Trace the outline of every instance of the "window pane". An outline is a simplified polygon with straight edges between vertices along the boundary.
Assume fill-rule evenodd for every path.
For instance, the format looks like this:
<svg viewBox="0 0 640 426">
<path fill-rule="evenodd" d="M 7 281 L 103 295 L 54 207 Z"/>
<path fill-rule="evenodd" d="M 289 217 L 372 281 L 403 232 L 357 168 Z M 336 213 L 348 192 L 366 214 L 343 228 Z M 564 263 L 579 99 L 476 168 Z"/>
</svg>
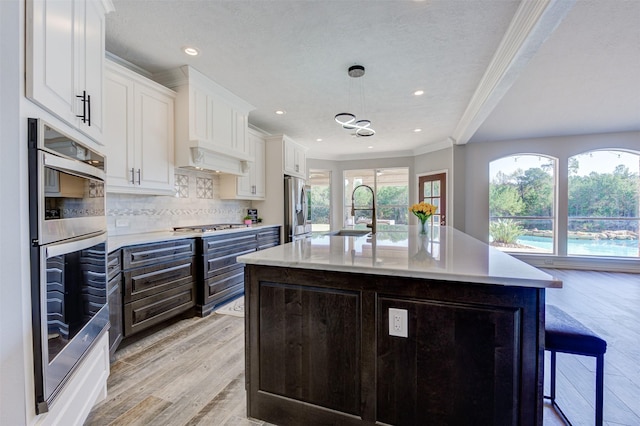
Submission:
<svg viewBox="0 0 640 426">
<path fill-rule="evenodd" d="M 376 175 L 376 193 L 377 215 L 377 222 L 379 230 L 406 230 L 409 215 L 408 208 L 408 168 L 393 168 L 391 169 L 378 169 Z"/>
<path fill-rule="evenodd" d="M 577 255 L 627 257 L 639 257 L 638 231 L 640 219 L 640 155 L 624 151 L 608 150 L 599 150 L 577 155 L 569 159 L 568 206 L 568 231 L 567 250 L 569 255 Z"/>
<path fill-rule="evenodd" d="M 490 219 L 489 231 L 491 244 L 502 250 L 535 253 L 555 253 L 555 180 L 556 160 L 550 157 L 526 154 L 501 158 L 490 163 L 490 193 L 489 197 Z"/>
<path fill-rule="evenodd" d="M 309 177 L 309 184 L 311 189 L 309 194 L 310 200 L 310 217 L 312 224 L 312 231 L 314 232 L 330 230 L 331 196 L 330 183 L 331 171 L 310 170 Z"/>
<path fill-rule="evenodd" d="M 353 194 L 354 189 L 360 184 L 365 184 L 371 186 L 375 192 L 376 211 L 378 231 L 397 230 L 400 226 L 404 231 L 408 222 L 408 168 L 394 168 L 390 169 L 348 170 L 344 171 L 344 181 L 345 185 L 344 192 L 344 226 L 354 226 L 358 228 L 364 228 L 371 223 L 372 212 L 371 208 L 373 201 L 370 190 L 361 187 Z M 352 199 L 352 194 L 355 201 L 355 214 L 351 217 Z"/>
<path fill-rule="evenodd" d="M 433 196 L 439 197 L 440 195 L 440 181 L 433 181 Z"/>
<path fill-rule="evenodd" d="M 345 226 L 350 226 L 357 225 L 358 219 L 354 219 L 351 213 L 352 204 L 351 202 L 354 189 L 359 185 L 364 184 L 374 187 L 375 174 L 375 170 L 371 169 L 363 170 L 345 170 L 343 173 L 345 187 L 344 188 L 344 203 L 345 209 L 343 222 Z M 360 208 L 368 203 L 370 204 L 371 196 L 369 191 L 365 189 L 358 189 L 354 195 L 355 199 L 356 208 Z M 357 210 L 355 216 L 355 218 L 361 218 L 359 227 L 365 228 L 364 222 L 367 217 L 370 221 L 371 215 L 371 211 Z"/>
<path fill-rule="evenodd" d="M 423 198 L 425 199 L 432 196 L 432 183 L 434 182 L 428 181 L 430 182 L 425 182 L 424 187 L 424 191 Z"/>
</svg>

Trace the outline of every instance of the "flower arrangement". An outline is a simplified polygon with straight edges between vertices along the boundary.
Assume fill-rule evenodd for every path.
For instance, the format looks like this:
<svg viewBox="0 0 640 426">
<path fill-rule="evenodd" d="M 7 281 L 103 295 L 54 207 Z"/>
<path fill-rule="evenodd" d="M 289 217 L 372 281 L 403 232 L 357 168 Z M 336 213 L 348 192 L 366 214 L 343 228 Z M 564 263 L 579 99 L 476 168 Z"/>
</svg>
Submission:
<svg viewBox="0 0 640 426">
<path fill-rule="evenodd" d="M 425 223 L 431 216 L 437 212 L 437 206 L 427 203 L 425 201 L 412 205 L 408 210 L 415 215 L 420 220 L 421 224 L 421 233 L 426 233 L 425 228 Z"/>
</svg>

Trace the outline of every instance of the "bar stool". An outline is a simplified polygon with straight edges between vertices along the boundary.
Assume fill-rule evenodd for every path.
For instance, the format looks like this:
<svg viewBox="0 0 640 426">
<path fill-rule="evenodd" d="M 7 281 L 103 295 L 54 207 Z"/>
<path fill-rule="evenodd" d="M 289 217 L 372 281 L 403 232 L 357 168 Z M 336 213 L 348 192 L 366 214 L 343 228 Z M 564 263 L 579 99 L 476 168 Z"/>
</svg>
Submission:
<svg viewBox="0 0 640 426">
<path fill-rule="evenodd" d="M 567 313 L 552 305 L 546 305 L 545 324 L 545 349 L 551 353 L 551 372 L 550 395 L 544 397 L 551 400 L 552 405 L 567 423 L 571 426 L 571 423 L 557 403 L 556 398 L 556 352 L 596 357 L 596 385 L 595 422 L 596 426 L 603 426 L 603 381 L 604 355 L 607 345 L 606 341 Z"/>
</svg>

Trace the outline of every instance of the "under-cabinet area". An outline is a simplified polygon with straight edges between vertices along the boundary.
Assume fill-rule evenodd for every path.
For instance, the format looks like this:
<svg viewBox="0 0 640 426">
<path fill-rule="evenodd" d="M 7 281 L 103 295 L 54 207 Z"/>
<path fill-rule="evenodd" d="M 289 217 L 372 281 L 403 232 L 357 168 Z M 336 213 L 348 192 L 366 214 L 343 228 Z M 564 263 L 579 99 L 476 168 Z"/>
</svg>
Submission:
<svg viewBox="0 0 640 426">
<path fill-rule="evenodd" d="M 261 226 L 244 230 L 180 233 L 186 238 L 176 238 L 176 232 L 136 236 L 114 237 L 110 240 L 111 250 L 108 255 L 108 297 L 110 316 L 109 347 L 111 358 L 123 340 L 154 327 L 162 327 L 162 323 L 180 315 L 191 315 L 206 316 L 218 307 L 242 295 L 244 291 L 244 265 L 236 261 L 237 256 L 280 245 L 280 226 Z"/>
</svg>

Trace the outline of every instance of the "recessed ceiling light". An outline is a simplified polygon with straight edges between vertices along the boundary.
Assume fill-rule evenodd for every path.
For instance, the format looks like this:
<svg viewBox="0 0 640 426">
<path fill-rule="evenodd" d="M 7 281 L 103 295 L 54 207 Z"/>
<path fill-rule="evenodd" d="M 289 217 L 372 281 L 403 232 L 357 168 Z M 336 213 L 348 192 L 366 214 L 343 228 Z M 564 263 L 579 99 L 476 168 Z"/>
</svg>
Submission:
<svg viewBox="0 0 640 426">
<path fill-rule="evenodd" d="M 416 90 L 413 94 L 416 96 L 420 96 L 424 94 L 424 91 L 422 90 Z"/>
<path fill-rule="evenodd" d="M 321 142 L 324 140 L 322 138 L 318 138 L 317 137 L 316 142 Z"/>
<path fill-rule="evenodd" d="M 418 133 L 422 131 L 422 130 L 421 128 L 417 128 L 413 130 L 415 131 L 414 132 Z"/>
<path fill-rule="evenodd" d="M 199 49 L 198 49 L 194 47 L 184 47 L 183 50 L 187 55 L 193 56 L 197 56 L 199 53 Z"/>
<path fill-rule="evenodd" d="M 286 113 L 286 111 L 282 110 L 277 110 L 276 109 L 275 114 L 280 115 L 285 115 Z"/>
<path fill-rule="evenodd" d="M 369 146 L 366 148 L 371 149 L 373 148 L 373 146 Z"/>
</svg>

